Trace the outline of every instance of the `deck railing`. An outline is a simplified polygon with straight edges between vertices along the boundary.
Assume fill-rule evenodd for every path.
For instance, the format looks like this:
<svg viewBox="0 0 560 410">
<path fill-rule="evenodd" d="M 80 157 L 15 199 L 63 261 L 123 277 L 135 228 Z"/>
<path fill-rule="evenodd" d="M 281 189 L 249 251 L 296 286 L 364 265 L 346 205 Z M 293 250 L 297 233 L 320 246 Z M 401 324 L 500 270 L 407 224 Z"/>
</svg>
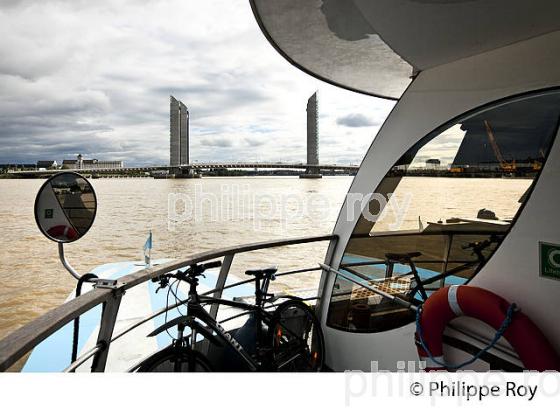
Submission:
<svg viewBox="0 0 560 410">
<path fill-rule="evenodd" d="M 155 312 L 133 324 L 117 334 L 113 334 L 121 299 L 125 291 L 161 275 L 193 264 L 215 259 L 222 258 L 222 263 L 215 288 L 205 293 L 217 298 L 221 297 L 223 290 L 238 285 L 251 282 L 250 279 L 226 286 L 225 285 L 235 254 L 271 248 L 325 241 L 332 241 L 338 238 L 334 235 L 323 235 L 261 242 L 229 247 L 196 254 L 179 261 L 174 261 L 154 267 L 146 268 L 118 279 L 115 286 L 108 288 L 97 287 L 77 298 L 71 300 L 23 326 L 0 341 L 0 371 L 6 371 L 18 360 L 55 332 L 81 315 L 98 305 L 103 305 L 96 345 L 76 359 L 65 371 L 72 371 L 93 357 L 91 371 L 104 372 L 108 354 L 112 342 L 151 319 L 177 306 L 172 305 Z M 321 269 L 317 267 L 288 272 L 283 274 L 307 272 Z M 211 306 L 210 314 L 216 317 L 219 305 L 215 304 Z"/>
</svg>

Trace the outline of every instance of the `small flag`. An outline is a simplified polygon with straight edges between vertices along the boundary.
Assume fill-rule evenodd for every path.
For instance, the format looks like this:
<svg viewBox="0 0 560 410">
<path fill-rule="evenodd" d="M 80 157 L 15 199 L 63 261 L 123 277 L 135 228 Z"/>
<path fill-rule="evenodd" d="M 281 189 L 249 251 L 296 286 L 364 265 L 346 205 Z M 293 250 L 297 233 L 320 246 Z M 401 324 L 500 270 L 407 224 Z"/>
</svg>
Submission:
<svg viewBox="0 0 560 410">
<path fill-rule="evenodd" d="M 148 237 L 144 245 L 144 253 L 145 265 L 147 266 L 151 266 L 151 258 L 152 240 L 152 231 L 150 230 Z"/>
</svg>

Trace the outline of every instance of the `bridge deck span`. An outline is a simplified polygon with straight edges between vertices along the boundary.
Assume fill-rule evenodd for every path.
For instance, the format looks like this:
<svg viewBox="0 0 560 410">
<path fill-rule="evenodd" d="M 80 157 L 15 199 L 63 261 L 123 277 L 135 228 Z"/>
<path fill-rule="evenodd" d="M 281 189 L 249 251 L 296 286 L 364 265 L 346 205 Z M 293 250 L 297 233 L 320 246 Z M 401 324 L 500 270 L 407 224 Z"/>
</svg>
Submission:
<svg viewBox="0 0 560 410">
<path fill-rule="evenodd" d="M 88 169 L 38 170 L 8 171 L 12 174 L 28 175 L 49 174 L 65 171 L 96 173 L 116 173 L 139 172 L 147 172 L 176 169 L 187 170 L 201 170 L 224 169 L 298 169 L 318 171 L 325 170 L 355 171 L 360 167 L 356 165 L 316 164 L 304 164 L 300 163 L 296 164 L 282 163 L 192 163 L 194 164 L 182 165 L 177 167 L 173 167 L 166 165 L 159 166 L 137 167 L 110 168 Z"/>
</svg>

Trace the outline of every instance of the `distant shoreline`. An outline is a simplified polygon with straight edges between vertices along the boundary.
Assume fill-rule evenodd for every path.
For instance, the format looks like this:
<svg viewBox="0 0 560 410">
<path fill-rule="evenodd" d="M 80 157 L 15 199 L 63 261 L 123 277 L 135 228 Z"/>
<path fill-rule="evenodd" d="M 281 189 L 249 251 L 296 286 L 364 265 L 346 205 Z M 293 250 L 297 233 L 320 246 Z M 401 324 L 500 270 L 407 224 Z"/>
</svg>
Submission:
<svg viewBox="0 0 560 410">
<path fill-rule="evenodd" d="M 161 180 L 176 179 L 197 179 L 212 178 L 235 177 L 291 177 L 298 178 L 301 173 L 247 173 L 223 174 L 205 173 L 201 174 L 201 177 L 193 178 L 180 178 L 132 174 L 134 175 L 98 175 L 86 172 L 81 173 L 88 178 L 99 179 L 119 179 L 140 178 L 163 179 Z M 41 175 L 22 175 L 5 173 L 0 175 L 0 179 L 45 179 L 55 174 L 54 173 Z M 331 177 L 335 176 L 346 177 L 352 177 L 356 176 L 352 174 L 336 173 L 332 173 L 328 174 L 322 174 L 323 177 Z"/>
</svg>

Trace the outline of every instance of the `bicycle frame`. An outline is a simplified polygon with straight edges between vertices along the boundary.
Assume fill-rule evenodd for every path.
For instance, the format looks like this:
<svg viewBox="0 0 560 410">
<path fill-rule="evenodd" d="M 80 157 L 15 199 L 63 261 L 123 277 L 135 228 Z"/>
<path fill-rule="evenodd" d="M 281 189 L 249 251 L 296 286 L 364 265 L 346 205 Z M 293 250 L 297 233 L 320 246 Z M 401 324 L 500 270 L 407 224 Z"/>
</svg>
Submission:
<svg viewBox="0 0 560 410">
<path fill-rule="evenodd" d="M 154 336 L 176 325 L 178 326 L 178 337 L 177 342 L 185 341 L 183 333 L 185 327 L 191 327 L 191 348 L 195 348 L 197 332 L 201 334 L 212 343 L 219 345 L 223 342 L 232 347 L 243 359 L 251 371 L 255 371 L 263 369 L 263 365 L 254 359 L 231 334 L 224 329 L 219 322 L 215 319 L 204 309 L 203 305 L 212 304 L 219 304 L 236 308 L 250 312 L 256 313 L 257 327 L 257 350 L 259 349 L 260 335 L 263 320 L 272 319 L 272 314 L 266 311 L 263 307 L 247 303 L 223 299 L 204 296 L 200 296 L 196 294 L 196 302 L 191 301 L 192 294 L 185 303 L 189 314 L 187 315 L 178 317 L 164 324 L 152 332 L 149 336 Z M 214 335 L 206 329 L 199 323 L 195 321 L 196 318 L 209 327 L 217 335 Z M 284 330 L 288 333 L 294 333 L 289 329 L 284 327 Z M 291 297 L 287 299 L 299 299 L 296 297 Z"/>
<path fill-rule="evenodd" d="M 187 308 L 189 313 L 189 317 L 198 319 L 208 326 L 221 340 L 233 348 L 243 359 L 249 367 L 251 371 L 255 371 L 261 368 L 261 365 L 249 355 L 237 340 L 221 326 L 221 324 L 208 313 L 200 303 L 187 303 Z M 261 321 L 260 317 L 261 309 L 255 306 L 239 302 L 233 302 L 227 305 L 257 312 L 257 331 L 259 331 L 261 326 Z M 224 304 L 231 301 L 210 298 L 201 298 L 201 301 L 207 299 L 208 302 Z M 191 343 L 195 343 L 196 336 L 194 333 L 196 329 L 192 328 L 193 333 L 191 336 Z"/>
<path fill-rule="evenodd" d="M 190 286 L 187 299 L 181 303 L 187 306 L 187 315 L 180 316 L 155 329 L 149 336 L 154 336 L 177 325 L 178 329 L 178 336 L 171 346 L 176 347 L 186 346 L 187 339 L 184 335 L 184 331 L 187 326 L 191 329 L 190 340 L 190 348 L 195 351 L 197 333 L 201 334 L 210 342 L 220 346 L 222 341 L 240 355 L 251 371 L 263 370 L 264 365 L 247 353 L 241 344 L 228 332 L 222 326 L 214 317 L 205 310 L 204 306 L 210 304 L 216 304 L 228 306 L 256 314 L 256 350 L 257 354 L 261 353 L 262 328 L 263 320 L 272 320 L 272 314 L 265 310 L 264 305 L 267 301 L 267 296 L 272 297 L 275 296 L 267 293 L 270 282 L 273 277 L 255 273 L 255 304 L 199 295 L 197 291 L 199 281 L 196 276 L 180 278 L 176 279 L 186 281 Z M 281 324 L 288 333 L 294 333 Z M 168 280 L 164 281 L 165 285 L 171 286 Z M 197 319 L 208 327 L 206 327 L 195 320 Z"/>
</svg>

